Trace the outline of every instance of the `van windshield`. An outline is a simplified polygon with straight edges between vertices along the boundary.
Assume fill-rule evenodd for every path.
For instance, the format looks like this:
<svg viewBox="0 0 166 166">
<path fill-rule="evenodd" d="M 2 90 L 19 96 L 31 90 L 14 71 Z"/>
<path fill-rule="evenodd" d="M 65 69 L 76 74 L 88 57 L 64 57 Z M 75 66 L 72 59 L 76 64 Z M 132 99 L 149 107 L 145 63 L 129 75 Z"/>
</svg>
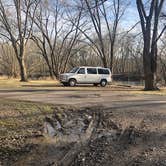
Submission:
<svg viewBox="0 0 166 166">
<path fill-rule="evenodd" d="M 70 71 L 68 72 L 71 73 L 76 73 L 76 71 L 80 68 L 76 67 L 74 68 Z"/>
</svg>

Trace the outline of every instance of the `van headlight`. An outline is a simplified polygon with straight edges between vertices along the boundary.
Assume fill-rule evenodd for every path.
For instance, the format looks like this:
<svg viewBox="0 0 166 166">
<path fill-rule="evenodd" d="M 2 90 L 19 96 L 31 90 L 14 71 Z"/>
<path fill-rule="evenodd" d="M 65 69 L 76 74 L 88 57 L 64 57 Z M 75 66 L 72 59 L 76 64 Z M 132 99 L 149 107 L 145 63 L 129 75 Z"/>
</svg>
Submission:
<svg viewBox="0 0 166 166">
<path fill-rule="evenodd" d="M 67 74 L 66 76 L 65 74 L 63 77 L 63 80 L 67 80 L 68 78 Z"/>
<path fill-rule="evenodd" d="M 64 80 L 67 80 L 68 76 L 64 76 Z"/>
<path fill-rule="evenodd" d="M 66 76 L 64 75 L 60 75 L 60 80 L 66 80 Z"/>
</svg>

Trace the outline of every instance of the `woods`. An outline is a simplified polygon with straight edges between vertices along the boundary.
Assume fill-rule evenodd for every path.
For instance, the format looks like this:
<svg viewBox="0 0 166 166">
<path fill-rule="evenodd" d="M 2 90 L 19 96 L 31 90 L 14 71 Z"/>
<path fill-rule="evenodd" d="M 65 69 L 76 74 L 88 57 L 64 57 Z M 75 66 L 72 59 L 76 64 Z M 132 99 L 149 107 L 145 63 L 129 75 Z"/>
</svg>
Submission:
<svg viewBox="0 0 166 166">
<path fill-rule="evenodd" d="M 20 0 L 14 0 L 10 10 L 9 6 L 7 5 L 2 1 L 0 1 L 0 12 L 1 28 L 2 30 L 1 35 L 8 39 L 11 43 L 12 46 L 14 50 L 14 52 L 19 64 L 21 81 L 27 81 L 27 74 L 25 64 L 25 58 L 26 46 L 30 37 L 33 25 L 33 19 L 29 20 L 28 13 L 31 12 L 32 12 L 33 16 L 35 12 L 36 11 L 38 2 L 36 0 L 36 2 L 29 0 L 22 1 Z M 13 17 L 13 11 L 15 15 L 14 19 Z M 33 12 L 32 9 L 32 8 L 34 8 Z M 22 12 L 25 11 L 25 14 Z"/>
<path fill-rule="evenodd" d="M 82 65 L 101 66 L 110 68 L 113 74 L 118 75 L 137 76 L 141 79 L 145 79 L 145 90 L 158 90 L 157 83 L 165 84 L 166 76 L 165 74 L 166 68 L 165 48 L 166 44 L 165 38 L 166 18 L 165 0 L 154 0 L 148 1 L 136 0 L 133 4 L 133 1 L 115 0 L 94 0 L 90 1 L 86 0 L 71 1 L 65 0 L 57 0 L 53 1 L 49 0 L 40 0 L 36 1 L 30 0 L 16 0 L 8 1 L 0 0 L 0 51 L 0 74 L 10 77 L 20 77 L 20 81 L 28 81 L 29 78 L 37 78 L 41 76 L 49 76 L 53 79 L 58 78 L 60 73 L 66 72 L 73 67 Z M 138 20 L 136 16 L 130 18 L 129 12 L 131 8 L 137 10 Z M 133 19 L 129 25 L 125 26 L 127 21 Z"/>
</svg>

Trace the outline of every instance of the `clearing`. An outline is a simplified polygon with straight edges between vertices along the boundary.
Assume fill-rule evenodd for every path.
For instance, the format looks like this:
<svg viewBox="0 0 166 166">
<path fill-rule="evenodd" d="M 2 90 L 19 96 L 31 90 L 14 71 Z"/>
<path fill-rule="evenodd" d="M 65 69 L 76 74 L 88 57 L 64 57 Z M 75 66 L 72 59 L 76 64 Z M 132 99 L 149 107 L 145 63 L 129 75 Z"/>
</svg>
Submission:
<svg viewBox="0 0 166 166">
<path fill-rule="evenodd" d="M 121 165 L 119 166 L 128 165 L 166 165 L 166 100 L 165 89 L 157 92 L 144 92 L 140 90 L 143 87 L 125 87 L 117 85 L 112 85 L 105 88 L 88 86 L 81 86 L 72 88 L 59 86 L 55 81 L 34 81 L 27 83 L 18 83 L 18 80 L 10 81 L 0 80 L 0 160 L 0 165 L 14 165 L 18 166 L 27 165 L 39 165 L 43 166 L 50 165 L 71 165 L 75 166 L 80 165 L 85 165 L 89 166 L 98 165 Z M 51 138 L 48 132 L 43 135 L 44 121 L 48 124 L 53 123 L 54 129 L 57 133 Z M 57 118 L 63 127 L 61 132 L 56 127 Z M 46 116 L 50 119 L 47 122 L 44 120 Z M 72 132 L 76 133 L 73 139 Z M 76 137 L 80 135 L 80 140 Z"/>
</svg>

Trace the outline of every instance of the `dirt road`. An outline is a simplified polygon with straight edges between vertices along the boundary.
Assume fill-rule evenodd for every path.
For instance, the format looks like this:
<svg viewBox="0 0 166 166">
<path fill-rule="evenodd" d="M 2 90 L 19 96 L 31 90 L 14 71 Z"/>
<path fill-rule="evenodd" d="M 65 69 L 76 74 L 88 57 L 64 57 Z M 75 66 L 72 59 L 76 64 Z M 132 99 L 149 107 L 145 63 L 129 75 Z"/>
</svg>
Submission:
<svg viewBox="0 0 166 166">
<path fill-rule="evenodd" d="M 110 88 L 110 87 L 103 88 L 97 87 L 98 88 L 92 87 L 73 87 L 75 88 L 67 87 L 60 87 L 46 88 L 44 87 L 30 88 L 26 87 L 28 88 L 16 89 L 0 89 L 0 98 L 12 99 L 30 101 L 46 103 L 49 103 L 59 105 L 70 105 L 84 107 L 89 106 L 93 106 L 98 105 L 111 108 L 125 108 L 123 109 L 134 107 L 139 107 L 142 109 L 151 110 L 165 110 L 166 108 L 166 94 L 165 96 L 159 95 L 154 95 L 140 94 L 134 93 L 134 91 L 139 89 L 127 87 L 114 87 Z"/>
</svg>

